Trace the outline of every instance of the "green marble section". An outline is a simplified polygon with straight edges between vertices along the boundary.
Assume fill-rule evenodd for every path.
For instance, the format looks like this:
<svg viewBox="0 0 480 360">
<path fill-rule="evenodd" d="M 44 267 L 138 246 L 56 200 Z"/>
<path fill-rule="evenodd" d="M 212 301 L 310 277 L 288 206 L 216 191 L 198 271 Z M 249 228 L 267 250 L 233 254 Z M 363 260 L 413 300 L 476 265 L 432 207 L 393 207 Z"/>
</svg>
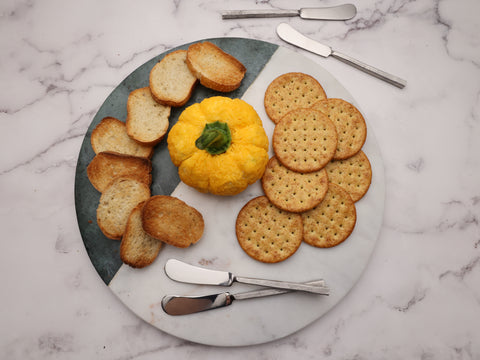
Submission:
<svg viewBox="0 0 480 360">
<path fill-rule="evenodd" d="M 86 168 L 95 155 L 90 143 L 91 132 L 104 117 L 111 116 L 125 122 L 126 116 L 126 106 L 128 95 L 132 90 L 147 86 L 151 68 L 168 53 L 180 49 L 187 49 L 191 43 L 177 47 L 153 58 L 138 68 L 120 83 L 108 97 L 102 105 L 93 119 L 87 131 L 80 150 L 76 169 L 75 186 L 75 201 L 78 224 L 85 247 L 93 265 L 104 282 L 108 285 L 111 280 L 122 264 L 119 253 L 120 241 L 108 239 L 103 234 L 98 227 L 96 220 L 96 210 L 101 194 L 91 185 L 86 174 Z M 234 98 L 240 98 L 260 73 L 278 47 L 279 46 L 262 41 L 240 38 L 215 38 L 203 40 L 212 42 L 242 62 L 247 67 L 247 72 L 241 86 L 235 91 L 228 93 L 221 93 L 206 88 L 198 84 L 190 100 L 185 106 L 178 108 L 172 108 L 170 119 L 170 127 L 175 124 L 181 112 L 190 105 L 201 101 L 205 98 L 218 95 Z M 165 138 L 156 148 L 152 160 L 153 168 L 152 172 L 153 180 L 151 190 L 153 195 L 163 194 L 170 195 L 180 182 L 177 169 L 170 160 Z"/>
</svg>

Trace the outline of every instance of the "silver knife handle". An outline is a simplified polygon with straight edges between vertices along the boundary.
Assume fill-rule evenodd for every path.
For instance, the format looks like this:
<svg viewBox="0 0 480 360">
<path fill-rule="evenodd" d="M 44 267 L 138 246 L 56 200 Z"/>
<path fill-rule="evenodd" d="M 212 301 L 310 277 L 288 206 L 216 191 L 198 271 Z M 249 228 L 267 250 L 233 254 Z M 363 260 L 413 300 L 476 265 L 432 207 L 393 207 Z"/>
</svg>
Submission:
<svg viewBox="0 0 480 360">
<path fill-rule="evenodd" d="M 231 294 L 235 300 L 240 300 L 260 297 L 264 297 L 282 294 L 293 292 L 293 290 L 282 289 L 276 288 L 263 288 L 265 289 L 255 290 L 246 292 Z M 325 281 L 323 279 L 319 280 L 316 280 L 304 283 L 310 285 L 315 285 L 321 287 L 325 289 L 324 295 L 329 295 L 329 288 L 325 285 Z"/>
<path fill-rule="evenodd" d="M 331 56 L 332 56 L 343 62 L 355 67 L 356 68 L 391 84 L 397 87 L 403 89 L 406 85 L 406 81 L 400 78 L 385 72 L 374 67 L 364 63 L 349 56 L 336 51 L 332 50 Z"/>
<path fill-rule="evenodd" d="M 324 286 L 315 285 L 300 283 L 281 281 L 261 279 L 242 277 L 237 277 L 234 278 L 238 282 L 248 284 L 257 285 L 276 288 L 281 289 L 293 290 L 302 291 L 324 295 L 328 294 L 328 289 Z"/>
<path fill-rule="evenodd" d="M 222 12 L 222 19 L 230 19 L 253 18 L 263 18 L 284 17 L 288 17 L 299 16 L 299 10 L 271 9 L 266 10 L 228 10 Z"/>
</svg>

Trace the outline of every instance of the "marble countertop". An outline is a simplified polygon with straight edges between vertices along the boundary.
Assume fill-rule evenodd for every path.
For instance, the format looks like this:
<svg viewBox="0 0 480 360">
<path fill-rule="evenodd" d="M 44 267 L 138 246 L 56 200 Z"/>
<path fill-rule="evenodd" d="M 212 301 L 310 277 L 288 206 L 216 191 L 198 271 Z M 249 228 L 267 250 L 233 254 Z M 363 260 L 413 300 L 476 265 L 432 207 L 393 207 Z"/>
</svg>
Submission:
<svg viewBox="0 0 480 360">
<path fill-rule="evenodd" d="M 0 254 L 0 278 L 4 287 L 0 295 L 0 351 L 4 359 L 183 359 L 241 359 L 248 358 L 273 359 L 465 359 L 480 359 L 480 155 L 480 43 L 479 2 L 475 0 L 364 1 L 358 4 L 358 16 L 346 22 L 307 21 L 300 18 L 221 20 L 220 9 L 289 8 L 292 3 L 286 0 L 268 0 L 225 2 L 220 0 L 109 1 L 10 1 L 0 3 L 0 88 L 0 140 L 1 151 L 0 174 L 2 242 Z M 331 73 L 355 98 L 374 131 L 382 153 L 385 168 L 386 194 L 383 224 L 371 260 L 359 281 L 343 300 L 324 316 L 298 332 L 273 342 L 246 347 L 215 347 L 188 342 L 163 332 L 143 321 L 127 308 L 100 279 L 87 254 L 77 224 L 74 199 L 75 168 L 80 147 L 90 122 L 107 96 L 131 72 L 150 59 L 174 47 L 202 38 L 243 37 L 271 42 L 303 54 Z M 275 26 L 283 21 L 342 52 L 408 80 L 407 88 L 401 90 L 335 60 L 321 58 L 290 46 L 275 36 Z M 332 1 L 303 0 L 295 3 L 300 7 L 339 4 Z"/>
</svg>

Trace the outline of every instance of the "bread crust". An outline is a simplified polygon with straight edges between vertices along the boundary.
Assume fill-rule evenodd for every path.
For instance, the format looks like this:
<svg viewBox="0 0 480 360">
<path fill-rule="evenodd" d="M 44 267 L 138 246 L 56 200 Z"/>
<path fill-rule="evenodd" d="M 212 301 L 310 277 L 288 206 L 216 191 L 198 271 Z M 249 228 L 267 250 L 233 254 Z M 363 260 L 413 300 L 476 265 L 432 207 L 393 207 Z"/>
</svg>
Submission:
<svg viewBox="0 0 480 360">
<path fill-rule="evenodd" d="M 211 89 L 222 92 L 229 92 L 238 88 L 241 84 L 246 72 L 246 67 L 234 57 L 210 42 L 206 42 L 198 43 L 190 45 L 188 49 L 186 62 L 189 69 L 200 82 L 204 86 Z"/>
<path fill-rule="evenodd" d="M 161 249 L 162 245 L 161 241 L 150 236 L 143 230 L 142 223 L 142 209 L 145 203 L 146 202 L 141 202 L 131 212 L 128 219 L 124 235 L 123 235 L 120 247 L 120 255 L 122 262 L 134 268 L 142 268 L 151 264 L 157 257 Z"/>
<path fill-rule="evenodd" d="M 97 210 L 97 224 L 105 236 L 114 240 L 120 240 L 124 233 L 129 215 L 133 209 L 141 202 L 147 200 L 150 196 L 150 188 L 145 184 L 133 178 L 125 177 L 121 177 L 114 180 L 101 195 Z"/>
<path fill-rule="evenodd" d="M 166 106 L 159 103 L 153 98 L 149 87 L 144 87 L 132 91 L 129 95 L 127 101 L 127 113 L 126 126 L 127 134 L 135 141 L 141 144 L 149 146 L 155 146 L 161 141 L 166 134 L 169 126 L 170 106 Z"/>
<path fill-rule="evenodd" d="M 203 234 L 204 228 L 204 223 L 203 216 L 195 209 L 176 197 L 164 195 L 155 195 L 148 199 L 142 209 L 142 222 L 143 228 L 147 234 L 166 243 L 176 247 L 185 248 L 199 241 Z"/>
<path fill-rule="evenodd" d="M 152 177 L 151 173 L 152 169 L 152 165 L 150 160 L 146 158 L 130 155 L 122 154 L 114 152 L 101 152 L 94 157 L 87 167 L 87 175 L 91 183 L 99 192 L 103 192 L 113 180 L 119 177 L 129 176 L 135 178 L 149 186 L 152 184 Z"/>
<path fill-rule="evenodd" d="M 167 106 L 178 107 L 183 106 L 190 98 L 197 82 L 197 78 L 191 73 L 186 63 L 187 54 L 187 50 L 177 50 L 168 54 L 153 67 L 149 75 L 149 85 L 153 98 L 159 103 Z"/>
<path fill-rule="evenodd" d="M 126 130 L 126 124 L 118 119 L 113 117 L 105 117 L 100 122 L 92 131 L 90 139 L 92 148 L 96 154 L 102 152 L 109 151 L 136 156 L 151 158 L 154 151 L 153 147 L 149 145 L 140 144 L 131 138 L 129 136 Z"/>
</svg>

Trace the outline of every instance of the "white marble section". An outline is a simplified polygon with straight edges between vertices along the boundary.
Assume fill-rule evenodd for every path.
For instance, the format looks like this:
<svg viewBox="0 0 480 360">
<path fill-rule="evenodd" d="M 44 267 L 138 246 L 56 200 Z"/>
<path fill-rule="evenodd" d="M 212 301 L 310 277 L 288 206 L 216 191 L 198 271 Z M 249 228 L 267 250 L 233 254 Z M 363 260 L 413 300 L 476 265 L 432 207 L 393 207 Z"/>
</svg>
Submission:
<svg viewBox="0 0 480 360">
<path fill-rule="evenodd" d="M 6 0 L 0 2 L 0 204 L 2 238 L 0 256 L 1 281 L 0 340 L 1 357 L 8 359 L 218 359 L 463 359 L 480 359 L 480 139 L 480 2 L 476 0 L 367 0 L 357 3 L 358 15 L 347 22 L 305 21 L 297 18 L 222 21 L 218 12 L 223 9 L 290 8 L 294 3 L 287 0 L 226 1 L 216 0 L 164 0 L 116 1 Z M 408 80 L 408 86 L 401 91 L 333 59 L 325 59 L 285 46 L 313 60 L 336 77 L 355 98 L 374 131 L 384 160 L 386 195 L 383 227 L 368 267 L 350 293 L 325 316 L 292 335 L 266 344 L 239 348 L 221 348 L 199 345 L 171 336 L 144 321 L 128 309 L 99 278 L 87 255 L 76 223 L 73 193 L 76 160 L 82 139 L 95 113 L 114 87 L 142 63 L 169 49 L 198 39 L 224 36 L 253 38 L 284 45 L 273 29 L 284 20 L 309 36 L 358 59 Z M 303 7 L 337 5 L 333 0 L 300 0 L 294 6 Z"/>
</svg>

